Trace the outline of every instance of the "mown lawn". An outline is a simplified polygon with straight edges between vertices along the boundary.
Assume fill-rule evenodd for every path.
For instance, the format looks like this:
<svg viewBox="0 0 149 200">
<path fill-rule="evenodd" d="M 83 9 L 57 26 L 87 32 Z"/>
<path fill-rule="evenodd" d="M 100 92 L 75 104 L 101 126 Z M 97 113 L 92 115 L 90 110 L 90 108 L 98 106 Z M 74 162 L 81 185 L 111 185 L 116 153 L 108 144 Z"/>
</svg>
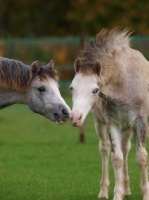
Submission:
<svg viewBox="0 0 149 200">
<path fill-rule="evenodd" d="M 0 200 L 97 200 L 99 189 L 99 183 L 101 172 L 101 158 L 98 149 L 98 138 L 94 131 L 93 119 L 91 113 L 87 118 L 85 123 L 86 139 L 85 144 L 80 144 L 78 141 L 78 129 L 71 126 L 70 122 L 62 126 L 57 125 L 41 116 L 33 113 L 29 110 L 27 106 L 21 105 L 15 105 L 0 111 L 0 122 L 1 126 L 0 133 Z M 129 169 L 131 184 L 132 195 L 124 199 L 129 200 L 141 200 L 142 198 L 140 188 L 140 172 L 135 160 L 134 152 L 135 153 L 134 143 L 129 156 Z M 109 199 L 112 200 L 114 183 L 113 172 L 110 160 L 110 175 L 111 181 L 109 193 Z M 70 106 L 71 104 L 71 100 L 69 96 L 65 99 Z"/>
</svg>

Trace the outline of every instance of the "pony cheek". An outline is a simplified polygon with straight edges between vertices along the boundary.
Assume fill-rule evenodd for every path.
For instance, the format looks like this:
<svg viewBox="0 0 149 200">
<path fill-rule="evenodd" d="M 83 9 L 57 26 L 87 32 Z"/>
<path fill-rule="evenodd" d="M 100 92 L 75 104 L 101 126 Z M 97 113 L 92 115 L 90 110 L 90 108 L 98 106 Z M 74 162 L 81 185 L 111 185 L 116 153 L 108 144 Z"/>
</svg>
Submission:
<svg viewBox="0 0 149 200">
<path fill-rule="evenodd" d="M 91 110 L 95 108 L 100 101 L 98 93 L 95 98 L 95 100 L 92 104 L 92 106 Z"/>
<path fill-rule="evenodd" d="M 33 98 L 32 94 L 31 96 L 30 94 L 27 99 L 27 104 L 28 106 L 33 112 L 41 114 L 44 112 L 44 108 L 43 110 L 44 106 L 43 108 L 43 103 L 41 103 L 41 101 L 37 98 Z"/>
</svg>

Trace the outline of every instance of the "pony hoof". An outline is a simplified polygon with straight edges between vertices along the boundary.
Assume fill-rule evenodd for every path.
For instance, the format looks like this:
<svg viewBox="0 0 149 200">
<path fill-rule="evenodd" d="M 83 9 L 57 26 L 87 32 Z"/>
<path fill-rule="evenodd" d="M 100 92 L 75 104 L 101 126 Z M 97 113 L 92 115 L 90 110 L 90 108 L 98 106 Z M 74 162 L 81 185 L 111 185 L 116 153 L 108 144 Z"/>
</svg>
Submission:
<svg viewBox="0 0 149 200">
<path fill-rule="evenodd" d="M 124 195 L 125 196 L 130 196 L 131 194 L 131 192 L 129 188 L 125 190 Z"/>
<path fill-rule="evenodd" d="M 113 199 L 114 200 L 122 200 L 123 199 L 122 195 L 115 195 Z"/>
<path fill-rule="evenodd" d="M 103 198 L 108 199 L 108 192 L 104 190 L 101 190 L 98 196 L 98 198 Z"/>
<path fill-rule="evenodd" d="M 143 200 L 149 200 L 149 195 L 144 197 L 143 196 Z"/>
</svg>

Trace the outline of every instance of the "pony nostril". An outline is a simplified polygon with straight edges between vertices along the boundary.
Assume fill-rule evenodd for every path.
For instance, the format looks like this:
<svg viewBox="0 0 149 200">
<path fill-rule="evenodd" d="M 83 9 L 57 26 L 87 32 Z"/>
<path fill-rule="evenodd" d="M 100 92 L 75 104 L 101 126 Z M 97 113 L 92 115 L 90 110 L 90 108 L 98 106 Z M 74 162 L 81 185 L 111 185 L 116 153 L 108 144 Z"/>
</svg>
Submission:
<svg viewBox="0 0 149 200">
<path fill-rule="evenodd" d="M 68 115 L 70 114 L 66 111 L 68 110 L 63 109 L 62 112 L 64 115 Z"/>
<path fill-rule="evenodd" d="M 79 118 L 80 121 L 82 117 L 82 113 Z"/>
</svg>

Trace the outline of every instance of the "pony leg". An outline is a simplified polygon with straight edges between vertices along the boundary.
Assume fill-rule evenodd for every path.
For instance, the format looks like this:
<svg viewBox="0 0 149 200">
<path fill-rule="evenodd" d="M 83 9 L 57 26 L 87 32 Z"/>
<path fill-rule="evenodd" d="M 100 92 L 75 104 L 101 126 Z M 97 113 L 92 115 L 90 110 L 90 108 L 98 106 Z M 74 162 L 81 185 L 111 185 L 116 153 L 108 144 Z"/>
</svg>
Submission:
<svg viewBox="0 0 149 200">
<path fill-rule="evenodd" d="M 114 192 L 114 196 L 113 200 L 122 200 L 122 199 L 124 195 L 123 177 L 123 156 L 121 148 L 121 135 L 115 127 L 111 126 L 109 131 L 110 131 L 111 140 L 112 146 L 112 154 L 111 154 L 113 169 L 114 167 L 115 183 Z"/>
<path fill-rule="evenodd" d="M 137 148 L 136 152 L 136 156 L 137 162 L 140 168 L 141 172 L 141 187 L 143 195 L 143 200 L 148 200 L 149 198 L 149 190 L 148 175 L 148 155 L 146 149 L 142 146 L 141 146 Z"/>
<path fill-rule="evenodd" d="M 100 192 L 98 198 L 108 198 L 108 194 L 109 180 L 108 164 L 108 163 L 110 151 L 110 142 L 108 141 L 103 141 L 101 140 L 99 144 L 99 148 L 102 158 L 102 175 L 100 183 Z"/>
<path fill-rule="evenodd" d="M 124 196 L 129 196 L 131 193 L 129 184 L 130 180 L 129 181 L 128 166 L 128 158 L 127 160 L 129 151 L 131 148 L 131 144 L 130 139 L 132 135 L 130 131 L 127 132 L 124 132 L 123 135 L 122 145 L 123 159 L 123 180 L 124 192 Z"/>
<path fill-rule="evenodd" d="M 149 190 L 148 173 L 148 154 L 145 147 L 146 147 L 146 133 L 147 121 L 142 118 L 137 118 L 136 122 L 136 126 L 134 130 L 134 132 L 136 139 L 136 159 L 141 171 L 141 187 L 143 195 L 143 200 L 148 200 L 149 198 Z"/>
<path fill-rule="evenodd" d="M 108 169 L 110 149 L 110 144 L 107 134 L 107 129 L 105 125 L 101 124 L 98 123 L 100 122 L 96 122 L 95 125 L 96 131 L 98 135 L 100 138 L 99 146 L 99 150 L 101 154 L 102 158 L 102 174 L 100 184 L 100 191 L 98 197 L 99 198 L 108 198 L 109 179 L 109 173 Z"/>
</svg>

